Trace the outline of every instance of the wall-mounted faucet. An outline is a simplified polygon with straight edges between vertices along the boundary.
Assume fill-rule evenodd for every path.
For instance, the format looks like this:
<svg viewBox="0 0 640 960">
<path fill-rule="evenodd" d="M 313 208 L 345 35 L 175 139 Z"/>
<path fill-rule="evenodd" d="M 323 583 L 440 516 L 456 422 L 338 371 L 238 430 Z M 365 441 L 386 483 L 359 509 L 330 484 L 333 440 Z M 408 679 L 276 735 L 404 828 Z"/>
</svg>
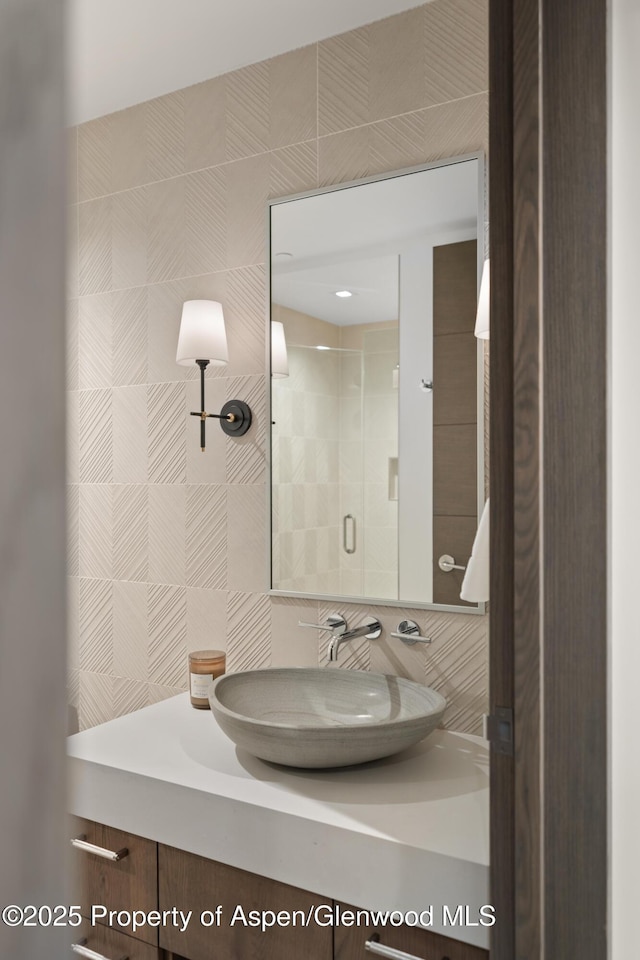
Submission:
<svg viewBox="0 0 640 960">
<path fill-rule="evenodd" d="M 333 637 L 329 644 L 328 653 L 328 658 L 330 662 L 336 662 L 338 659 L 338 652 L 343 643 L 356 638 L 363 636 L 370 640 L 374 640 L 379 638 L 382 632 L 382 626 L 379 620 L 375 618 L 369 618 L 369 620 L 359 627 L 347 631 Z"/>
</svg>

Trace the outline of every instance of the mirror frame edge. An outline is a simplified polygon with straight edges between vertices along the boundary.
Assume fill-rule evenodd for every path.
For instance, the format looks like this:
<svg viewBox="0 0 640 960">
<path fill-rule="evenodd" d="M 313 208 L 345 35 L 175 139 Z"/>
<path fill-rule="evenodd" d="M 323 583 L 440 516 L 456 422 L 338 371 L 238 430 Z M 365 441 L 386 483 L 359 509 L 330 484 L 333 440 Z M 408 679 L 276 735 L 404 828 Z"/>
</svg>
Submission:
<svg viewBox="0 0 640 960">
<path fill-rule="evenodd" d="M 271 209 L 281 204 L 359 186 L 472 160 L 478 163 L 477 270 L 477 290 L 479 291 L 485 255 L 485 225 L 488 214 L 487 201 L 487 177 L 488 163 L 484 150 L 438 160 L 280 197 L 268 199 L 266 206 L 266 279 L 265 330 L 266 428 L 265 432 L 266 508 L 267 512 L 266 535 L 266 594 L 273 597 L 412 609 L 482 616 L 487 613 L 488 602 L 480 602 L 469 606 L 355 596 L 310 593 L 273 589 L 272 543 L 273 539 L 272 484 L 272 434 L 271 427 L 272 405 L 271 348 Z M 485 446 L 484 341 L 478 339 L 476 373 L 477 385 L 477 511 L 476 524 L 478 524 L 485 504 Z"/>
</svg>

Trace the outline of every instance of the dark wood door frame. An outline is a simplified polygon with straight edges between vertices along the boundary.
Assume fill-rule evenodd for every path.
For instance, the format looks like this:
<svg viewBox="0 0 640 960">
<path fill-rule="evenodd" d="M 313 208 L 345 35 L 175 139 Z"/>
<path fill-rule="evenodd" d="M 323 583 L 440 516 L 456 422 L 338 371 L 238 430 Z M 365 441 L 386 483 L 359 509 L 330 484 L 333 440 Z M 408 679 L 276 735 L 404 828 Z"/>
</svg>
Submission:
<svg viewBox="0 0 640 960">
<path fill-rule="evenodd" d="M 602 960 L 606 955 L 607 856 L 606 647 L 607 588 L 606 465 L 607 302 L 606 279 L 607 18 L 605 0 L 490 0 L 490 94 L 491 350 L 491 709 L 510 707 L 514 715 L 514 756 L 492 754 L 492 898 L 498 915 L 491 960 Z"/>
</svg>

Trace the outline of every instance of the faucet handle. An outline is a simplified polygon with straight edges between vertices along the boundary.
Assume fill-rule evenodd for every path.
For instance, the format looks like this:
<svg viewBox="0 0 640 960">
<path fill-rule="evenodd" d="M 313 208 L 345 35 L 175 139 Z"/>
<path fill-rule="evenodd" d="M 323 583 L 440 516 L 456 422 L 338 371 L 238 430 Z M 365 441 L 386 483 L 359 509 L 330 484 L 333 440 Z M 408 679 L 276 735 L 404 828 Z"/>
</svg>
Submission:
<svg viewBox="0 0 640 960">
<path fill-rule="evenodd" d="M 432 638 L 420 635 L 420 629 L 415 621 L 411 620 L 402 620 L 398 626 L 397 631 L 392 632 L 390 636 L 401 640 L 408 645 L 414 645 L 417 643 L 423 643 L 428 644 L 432 643 Z"/>
<path fill-rule="evenodd" d="M 298 626 L 307 628 L 311 628 L 323 631 L 332 632 L 337 636 L 341 636 L 347 629 L 347 623 L 344 617 L 338 614 L 330 614 L 323 624 L 317 624 L 298 621 Z"/>
</svg>

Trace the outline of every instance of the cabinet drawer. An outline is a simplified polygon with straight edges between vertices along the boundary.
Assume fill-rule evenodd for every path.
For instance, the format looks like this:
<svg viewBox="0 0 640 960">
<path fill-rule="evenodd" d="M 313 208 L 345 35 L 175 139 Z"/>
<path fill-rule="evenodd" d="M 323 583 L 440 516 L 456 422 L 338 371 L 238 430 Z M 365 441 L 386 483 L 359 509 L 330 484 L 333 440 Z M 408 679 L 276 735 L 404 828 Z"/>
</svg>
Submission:
<svg viewBox="0 0 640 960">
<path fill-rule="evenodd" d="M 157 910 L 157 846 L 155 842 L 86 820 L 72 817 L 72 838 L 79 838 L 106 851 L 128 851 L 118 861 L 112 861 L 94 853 L 79 849 L 74 850 L 74 866 L 76 881 L 76 903 L 80 903 L 83 915 L 89 917 L 92 905 L 102 905 L 110 911 Z M 145 926 L 136 931 L 136 938 L 154 945 L 158 943 L 158 929 Z M 129 935 L 131 929 L 114 922 L 111 926 Z"/>
<path fill-rule="evenodd" d="M 369 939 L 377 938 L 380 945 L 390 947 L 404 952 L 421 960 L 489 960 L 489 954 L 487 950 L 439 935 L 426 930 L 409 926 L 395 927 L 345 927 L 337 926 L 335 932 L 335 960 L 373 960 L 376 955 L 365 950 L 365 942 Z M 357 908 L 339 904 L 342 910 L 356 910 Z"/>
<path fill-rule="evenodd" d="M 159 960 L 159 948 L 125 935 L 117 931 L 101 925 L 92 926 L 88 923 L 83 923 L 74 934 L 74 942 L 79 947 L 97 954 L 105 960 Z M 71 949 L 71 957 L 80 960 L 83 954 L 81 949 Z"/>
<path fill-rule="evenodd" d="M 327 902 L 324 898 L 272 880 L 171 848 L 159 844 L 159 897 L 161 910 L 175 908 L 194 911 L 187 929 L 184 933 L 171 926 L 160 927 L 160 946 L 192 960 L 273 960 L 286 957 L 292 960 L 332 960 L 332 931 L 330 927 L 274 926 L 262 933 L 260 928 L 229 924 L 237 905 L 248 915 L 250 911 L 303 911 L 305 916 L 315 907 Z M 222 908 L 220 926 L 202 927 L 199 918 L 203 911 L 215 911 L 218 904 Z"/>
</svg>

